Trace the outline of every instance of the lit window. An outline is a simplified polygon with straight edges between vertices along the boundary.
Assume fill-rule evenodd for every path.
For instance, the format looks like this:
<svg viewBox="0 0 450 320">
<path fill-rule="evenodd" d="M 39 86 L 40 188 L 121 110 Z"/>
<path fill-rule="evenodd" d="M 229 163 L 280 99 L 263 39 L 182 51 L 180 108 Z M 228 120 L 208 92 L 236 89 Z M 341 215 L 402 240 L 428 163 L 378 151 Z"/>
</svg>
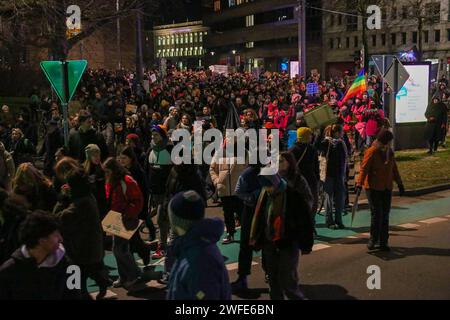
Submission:
<svg viewBox="0 0 450 320">
<path fill-rule="evenodd" d="M 189 37 L 188 33 L 185 33 L 185 42 L 187 45 L 189 41 L 188 40 L 188 35 Z"/>
<path fill-rule="evenodd" d="M 203 42 L 203 34 L 204 33 L 200 32 L 199 37 L 199 42 Z"/>
<path fill-rule="evenodd" d="M 194 33 L 194 41 L 195 43 L 198 42 L 198 33 Z"/>
<path fill-rule="evenodd" d="M 160 36 L 158 38 L 158 45 L 160 46 L 162 42 L 162 40 Z"/>
<path fill-rule="evenodd" d="M 254 26 L 254 15 L 248 15 L 250 16 L 246 16 L 246 27 Z"/>
<path fill-rule="evenodd" d="M 236 5 L 236 0 L 228 0 L 229 4 L 229 7 L 232 7 Z"/>
<path fill-rule="evenodd" d="M 189 43 L 193 43 L 193 33 L 189 33 Z"/>
<path fill-rule="evenodd" d="M 254 42 L 247 42 L 246 44 L 246 48 L 254 48 Z"/>
</svg>

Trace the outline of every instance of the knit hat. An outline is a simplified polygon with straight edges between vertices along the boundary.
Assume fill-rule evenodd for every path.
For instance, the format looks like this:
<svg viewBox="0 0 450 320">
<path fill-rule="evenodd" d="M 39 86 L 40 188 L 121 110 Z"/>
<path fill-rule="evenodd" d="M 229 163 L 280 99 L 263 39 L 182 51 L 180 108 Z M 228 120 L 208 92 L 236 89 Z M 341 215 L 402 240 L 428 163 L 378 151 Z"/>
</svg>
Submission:
<svg viewBox="0 0 450 320">
<path fill-rule="evenodd" d="M 100 154 L 101 152 L 100 148 L 95 144 L 90 144 L 85 148 L 86 158 L 90 158 L 92 155 L 96 154 Z"/>
<path fill-rule="evenodd" d="M 195 222 L 202 220 L 205 216 L 205 207 L 204 203 L 202 199 L 197 192 L 193 191 L 187 191 L 185 192 L 181 192 L 177 194 L 173 197 L 169 203 L 168 208 L 169 217 L 172 228 L 177 227 L 185 231 L 189 230 Z"/>
<path fill-rule="evenodd" d="M 132 134 L 128 134 L 126 137 L 126 140 L 130 140 L 134 142 L 136 145 L 139 140 L 139 136 L 137 134 L 131 133 Z"/>
<path fill-rule="evenodd" d="M 306 127 L 302 127 L 297 129 L 297 138 L 298 142 L 305 143 L 310 142 L 311 140 L 312 132 L 310 128 Z"/>
<path fill-rule="evenodd" d="M 158 125 L 154 125 L 156 126 L 152 126 L 151 131 L 152 132 L 157 132 L 163 139 L 167 139 L 167 134 L 166 130 L 162 127 L 164 126 Z"/>
</svg>

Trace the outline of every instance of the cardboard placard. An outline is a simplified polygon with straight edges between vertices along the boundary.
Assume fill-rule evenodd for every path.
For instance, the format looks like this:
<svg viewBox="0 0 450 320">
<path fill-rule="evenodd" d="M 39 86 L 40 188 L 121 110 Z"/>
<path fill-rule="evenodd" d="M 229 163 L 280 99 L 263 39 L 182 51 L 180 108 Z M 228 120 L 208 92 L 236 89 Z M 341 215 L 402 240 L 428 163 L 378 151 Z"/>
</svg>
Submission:
<svg viewBox="0 0 450 320">
<path fill-rule="evenodd" d="M 307 85 L 307 89 L 306 91 L 307 95 L 313 95 L 318 93 L 319 92 L 319 88 L 317 83 L 313 82 L 314 83 L 308 83 Z"/>
<path fill-rule="evenodd" d="M 309 128 L 314 129 L 327 126 L 336 122 L 337 118 L 330 106 L 326 104 L 315 108 L 305 113 L 304 116 L 306 122 Z"/>
<path fill-rule="evenodd" d="M 108 234 L 111 234 L 120 237 L 124 239 L 129 240 L 139 228 L 144 221 L 140 220 L 136 229 L 131 230 L 127 230 L 123 224 L 122 219 L 122 214 L 118 212 L 113 211 L 109 211 L 103 220 L 102 223 L 103 230 Z"/>
<path fill-rule="evenodd" d="M 136 113 L 137 111 L 137 105 L 127 104 L 126 107 L 126 113 L 132 112 L 130 113 Z"/>
</svg>

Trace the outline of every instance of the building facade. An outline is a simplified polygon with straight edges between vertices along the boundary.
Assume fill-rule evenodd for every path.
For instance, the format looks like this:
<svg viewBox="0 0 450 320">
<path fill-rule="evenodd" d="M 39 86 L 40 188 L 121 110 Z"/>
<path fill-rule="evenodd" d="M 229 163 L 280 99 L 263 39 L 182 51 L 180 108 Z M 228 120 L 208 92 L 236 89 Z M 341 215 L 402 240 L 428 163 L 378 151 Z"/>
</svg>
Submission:
<svg viewBox="0 0 450 320">
<path fill-rule="evenodd" d="M 203 43 L 205 38 L 208 34 L 209 29 L 203 25 L 202 21 L 195 21 L 183 23 L 158 26 L 153 28 L 153 35 L 154 61 L 157 62 L 164 58 L 167 60 L 168 65 L 176 65 L 178 69 L 183 70 L 188 68 L 193 69 L 204 66 L 204 59 L 205 51 Z"/>
<path fill-rule="evenodd" d="M 212 0 L 211 11 L 205 14 L 203 22 L 211 28 L 210 33 L 206 38 L 207 58 L 208 64 L 218 64 L 235 66 L 238 70 L 251 71 L 255 68 L 263 68 L 269 71 L 281 71 L 287 69 L 290 61 L 298 61 L 298 29 L 297 0 Z M 310 8 L 315 6 L 320 7 L 320 1 L 308 1 L 311 5 L 306 12 L 307 17 L 306 26 L 307 69 L 317 68 L 321 67 L 321 44 L 322 20 L 320 11 Z"/>
<path fill-rule="evenodd" d="M 370 55 L 390 54 L 397 55 L 409 51 L 413 48 L 422 48 L 422 59 L 439 63 L 439 76 L 443 74 L 448 75 L 450 70 L 450 19 L 449 0 L 426 0 L 421 3 L 421 7 L 413 6 L 419 2 L 412 0 L 399 0 L 394 2 L 388 1 L 386 5 L 381 7 L 382 11 L 382 22 L 380 30 L 367 30 L 367 45 L 366 49 L 370 59 Z M 349 5 L 350 1 L 338 0 L 330 0 L 323 3 L 324 9 L 336 12 L 325 12 L 323 16 L 323 63 L 322 67 L 327 76 L 341 76 L 346 69 L 355 70 L 355 62 L 363 45 L 362 29 L 365 21 L 355 9 Z M 422 18 L 423 26 L 421 32 L 422 37 L 419 36 L 419 18 Z M 339 11 L 345 14 L 334 13 Z"/>
</svg>

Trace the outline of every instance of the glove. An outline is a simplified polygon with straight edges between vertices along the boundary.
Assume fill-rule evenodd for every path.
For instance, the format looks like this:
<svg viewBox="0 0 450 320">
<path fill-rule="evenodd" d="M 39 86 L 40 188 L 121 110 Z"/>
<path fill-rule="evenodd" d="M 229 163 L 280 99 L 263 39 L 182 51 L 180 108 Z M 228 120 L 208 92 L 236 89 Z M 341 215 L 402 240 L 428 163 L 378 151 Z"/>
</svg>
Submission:
<svg viewBox="0 0 450 320">
<path fill-rule="evenodd" d="M 356 185 L 355 188 L 355 194 L 360 194 L 362 190 L 362 186 L 360 185 Z"/>
<path fill-rule="evenodd" d="M 405 189 L 403 185 L 401 184 L 402 185 L 398 185 L 399 192 L 399 196 L 401 197 L 404 196 L 405 192 Z"/>
</svg>

